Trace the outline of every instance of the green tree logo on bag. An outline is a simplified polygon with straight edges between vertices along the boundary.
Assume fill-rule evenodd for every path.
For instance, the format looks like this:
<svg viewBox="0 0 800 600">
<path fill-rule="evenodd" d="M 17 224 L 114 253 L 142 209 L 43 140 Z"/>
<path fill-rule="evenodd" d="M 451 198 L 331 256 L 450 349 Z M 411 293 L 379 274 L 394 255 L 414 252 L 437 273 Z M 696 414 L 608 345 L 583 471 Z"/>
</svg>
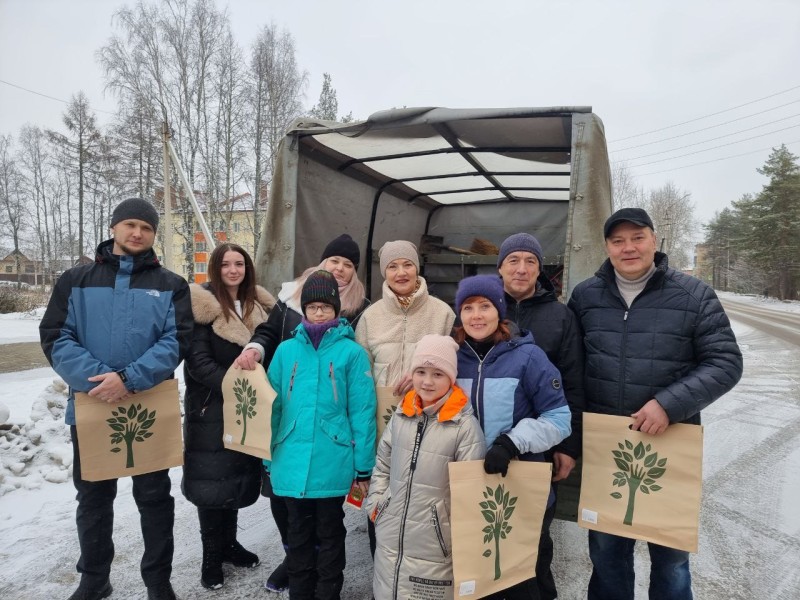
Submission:
<svg viewBox="0 0 800 600">
<path fill-rule="evenodd" d="M 614 473 L 613 485 L 619 487 L 628 486 L 628 502 L 623 524 L 632 526 L 635 497 L 637 491 L 647 494 L 660 491 L 662 487 L 655 482 L 663 476 L 666 470 L 667 458 L 659 459 L 657 452 L 649 453 L 652 445 L 639 442 L 635 447 L 629 440 L 625 440 L 623 444 L 618 442 L 619 450 L 612 450 L 615 462 L 620 471 Z M 612 492 L 611 496 L 616 499 L 622 499 L 624 495 L 619 492 Z"/>
<path fill-rule="evenodd" d="M 133 442 L 142 442 L 153 435 L 149 430 L 155 422 L 156 416 L 156 410 L 149 411 L 142 408 L 141 404 L 133 404 L 127 408 L 122 405 L 112 412 L 113 417 L 106 420 L 113 432 L 110 436 L 112 445 L 121 444 L 124 440 L 126 447 L 126 468 L 134 468 Z M 116 446 L 109 450 L 113 453 L 121 453 L 121 447 Z"/>
<path fill-rule="evenodd" d="M 510 493 L 504 490 L 504 486 L 500 484 L 494 491 L 488 486 L 483 493 L 485 501 L 479 503 L 483 517 L 490 524 L 482 529 L 484 536 L 484 543 L 495 542 L 494 556 L 495 560 L 495 581 L 501 577 L 500 560 L 500 540 L 505 539 L 512 529 L 508 522 L 514 511 L 517 497 L 510 497 Z M 483 553 L 483 557 L 489 557 L 493 554 L 491 549 L 486 549 Z"/>
<path fill-rule="evenodd" d="M 254 418 L 257 413 L 255 407 L 257 398 L 255 390 L 246 379 L 236 379 L 234 385 L 233 390 L 237 400 L 236 409 L 236 415 L 242 417 L 236 421 L 237 425 L 243 425 L 243 431 L 240 444 L 244 446 L 247 430 L 247 422 L 248 418 Z"/>
<path fill-rule="evenodd" d="M 394 412 L 396 411 L 397 405 L 394 405 L 389 408 L 385 408 L 386 415 L 385 413 L 382 417 L 384 422 L 384 426 L 388 425 L 388 424 L 391 419 Z"/>
</svg>

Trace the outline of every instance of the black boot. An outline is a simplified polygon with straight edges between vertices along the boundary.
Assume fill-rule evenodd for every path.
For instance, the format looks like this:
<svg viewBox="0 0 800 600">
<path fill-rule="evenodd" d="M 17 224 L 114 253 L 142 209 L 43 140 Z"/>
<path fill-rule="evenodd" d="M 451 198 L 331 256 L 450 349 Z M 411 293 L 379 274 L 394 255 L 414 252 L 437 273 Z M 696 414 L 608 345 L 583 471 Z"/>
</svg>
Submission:
<svg viewBox="0 0 800 600">
<path fill-rule="evenodd" d="M 203 554 L 201 569 L 201 583 L 204 588 L 215 590 L 223 587 L 224 577 L 222 568 L 223 556 L 224 534 L 221 510 L 209 509 L 197 509 L 200 519 Z"/>
<path fill-rule="evenodd" d="M 167 581 L 162 583 L 147 587 L 148 596 L 148 600 L 179 600 L 175 594 L 170 582 Z"/>
<path fill-rule="evenodd" d="M 86 583 L 82 580 L 79 586 L 69 598 L 69 600 L 101 600 L 110 596 L 113 590 L 110 582 L 106 581 L 104 585 L 94 586 Z"/>
<path fill-rule="evenodd" d="M 222 510 L 225 536 L 222 557 L 223 562 L 227 562 L 233 564 L 234 566 L 251 568 L 259 565 L 259 559 L 257 555 L 245 549 L 236 539 L 237 532 L 238 510 Z"/>
<path fill-rule="evenodd" d="M 288 572 L 288 564 L 287 559 L 285 556 L 284 559 L 274 571 L 269 576 L 265 584 L 266 591 L 275 592 L 281 592 L 287 589 L 289 585 Z"/>
</svg>

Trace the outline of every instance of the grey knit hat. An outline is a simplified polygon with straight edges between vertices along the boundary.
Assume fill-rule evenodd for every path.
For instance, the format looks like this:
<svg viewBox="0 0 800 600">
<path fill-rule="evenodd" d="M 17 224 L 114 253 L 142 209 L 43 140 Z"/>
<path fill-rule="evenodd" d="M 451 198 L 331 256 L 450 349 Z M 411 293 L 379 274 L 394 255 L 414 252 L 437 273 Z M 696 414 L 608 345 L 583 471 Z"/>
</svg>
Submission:
<svg viewBox="0 0 800 600">
<path fill-rule="evenodd" d="M 149 224 L 153 227 L 154 232 L 158 230 L 159 216 L 153 205 L 149 202 L 140 198 L 130 198 L 121 202 L 113 211 L 110 226 L 112 227 L 121 221 L 128 219 L 135 219 L 143 221 Z"/>
<path fill-rule="evenodd" d="M 498 257 L 497 267 L 500 268 L 503 262 L 508 255 L 514 252 L 522 251 L 529 252 L 535 255 L 541 268 L 543 265 L 543 260 L 542 247 L 535 237 L 527 233 L 518 233 L 512 235 L 505 239 L 501 245 Z"/>
<path fill-rule="evenodd" d="M 386 242 L 379 250 L 379 255 L 381 274 L 385 277 L 386 267 L 393 261 L 399 259 L 406 259 L 412 262 L 416 267 L 419 274 L 420 265 L 417 247 L 411 242 L 403 240 Z"/>
</svg>

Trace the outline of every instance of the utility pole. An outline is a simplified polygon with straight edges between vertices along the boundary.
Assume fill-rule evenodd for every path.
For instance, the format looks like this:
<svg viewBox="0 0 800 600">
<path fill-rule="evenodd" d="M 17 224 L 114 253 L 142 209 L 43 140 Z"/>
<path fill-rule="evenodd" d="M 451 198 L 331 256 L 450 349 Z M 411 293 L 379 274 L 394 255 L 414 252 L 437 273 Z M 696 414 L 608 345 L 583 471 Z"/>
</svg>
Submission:
<svg viewBox="0 0 800 600">
<path fill-rule="evenodd" d="M 164 174 L 163 193 L 164 221 L 162 230 L 163 238 L 163 263 L 166 268 L 170 270 L 174 270 L 172 238 L 173 227 L 172 226 L 170 178 L 169 169 L 169 153 L 168 146 L 170 138 L 170 133 L 168 124 L 165 120 L 162 124 L 162 131 L 163 145 L 162 149 L 163 159 L 163 170 Z"/>
</svg>

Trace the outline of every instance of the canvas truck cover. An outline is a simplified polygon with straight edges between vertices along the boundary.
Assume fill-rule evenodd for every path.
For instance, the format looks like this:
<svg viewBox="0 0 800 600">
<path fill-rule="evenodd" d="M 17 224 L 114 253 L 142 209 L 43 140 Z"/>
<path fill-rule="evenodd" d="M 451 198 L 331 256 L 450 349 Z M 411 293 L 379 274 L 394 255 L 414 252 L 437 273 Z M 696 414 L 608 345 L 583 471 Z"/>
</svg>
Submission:
<svg viewBox="0 0 800 600">
<path fill-rule="evenodd" d="M 593 274 L 605 257 L 602 224 L 612 210 L 610 174 L 603 124 L 589 107 L 485 109 L 407 108 L 377 112 L 365 121 L 347 124 L 303 119 L 294 121 L 279 149 L 256 260 L 259 282 L 273 292 L 311 265 L 317 265 L 326 244 L 341 233 L 349 233 L 362 249 L 359 273 L 372 300 L 379 298 L 383 279 L 377 263 L 377 252 L 385 241 L 403 239 L 414 242 L 421 249 L 422 271 L 433 294 L 452 303 L 458 280 L 470 274 L 496 272 L 496 255 L 470 254 L 450 249 L 469 249 L 477 239 L 498 246 L 508 235 L 522 231 L 534 234 L 543 246 L 545 270 L 566 298 L 576 284 Z"/>
</svg>

